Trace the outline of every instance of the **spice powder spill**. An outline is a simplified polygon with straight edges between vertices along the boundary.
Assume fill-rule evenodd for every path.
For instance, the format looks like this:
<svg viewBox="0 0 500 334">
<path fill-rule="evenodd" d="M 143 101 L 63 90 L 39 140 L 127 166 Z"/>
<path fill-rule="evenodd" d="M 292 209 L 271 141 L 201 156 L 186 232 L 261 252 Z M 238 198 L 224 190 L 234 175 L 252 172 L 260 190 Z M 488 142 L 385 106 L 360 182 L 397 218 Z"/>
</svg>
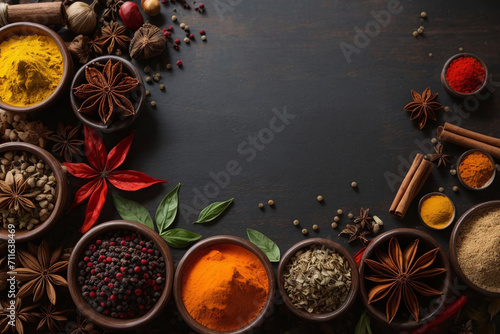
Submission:
<svg viewBox="0 0 500 334">
<path fill-rule="evenodd" d="M 464 274 L 471 282 L 479 287 L 492 292 L 500 292 L 500 282 L 498 278 L 500 275 L 500 229 L 498 229 L 498 223 L 500 220 L 500 207 L 495 207 L 481 210 L 471 216 L 461 225 L 457 239 L 456 247 L 458 263 Z"/>
<path fill-rule="evenodd" d="M 351 269 L 344 257 L 333 250 L 327 248 L 314 245 L 308 248 L 299 250 L 290 260 L 285 269 L 284 282 L 284 287 L 293 305 L 310 313 L 320 314 L 334 311 L 344 303 L 351 289 L 352 280 L 351 275 Z"/>
<path fill-rule="evenodd" d="M 29 106 L 37 104 L 45 100 L 56 90 L 62 77 L 63 71 L 63 62 L 62 55 L 55 41 L 51 38 L 47 36 L 42 36 L 34 34 L 29 36 L 13 36 L 4 41 L 0 45 L 0 100 L 11 105 L 21 107 Z"/>
<path fill-rule="evenodd" d="M 269 279 L 265 267 L 257 256 L 248 250 L 240 246 L 232 244 L 218 244 L 199 251 L 187 262 L 182 278 L 182 300 L 187 311 L 197 322 L 210 329 L 218 331 L 232 331 L 244 327 L 255 319 L 262 310 L 268 297 L 269 289 Z"/>
</svg>

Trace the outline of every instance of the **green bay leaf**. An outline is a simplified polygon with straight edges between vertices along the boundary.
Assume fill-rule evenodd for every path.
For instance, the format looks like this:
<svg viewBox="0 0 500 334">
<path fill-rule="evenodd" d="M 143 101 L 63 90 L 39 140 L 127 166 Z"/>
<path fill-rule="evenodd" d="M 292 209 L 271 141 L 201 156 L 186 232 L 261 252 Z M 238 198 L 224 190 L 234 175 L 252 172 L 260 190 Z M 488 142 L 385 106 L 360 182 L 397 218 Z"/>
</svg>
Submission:
<svg viewBox="0 0 500 334">
<path fill-rule="evenodd" d="M 176 248 L 182 248 L 187 246 L 191 243 L 200 239 L 203 236 L 184 229 L 177 228 L 167 230 L 160 234 L 160 235 L 166 242 L 169 246 Z"/>
<path fill-rule="evenodd" d="M 178 205 L 178 192 L 181 185 L 180 183 L 165 196 L 160 204 L 157 209 L 155 216 L 156 223 L 158 227 L 160 234 L 164 232 L 172 223 L 176 217 Z"/>
<path fill-rule="evenodd" d="M 113 201 L 116 208 L 121 218 L 125 220 L 136 222 L 140 223 L 150 228 L 154 231 L 154 224 L 150 215 L 146 208 L 145 208 L 140 204 L 134 201 L 121 197 L 117 195 L 113 195 Z"/>
<path fill-rule="evenodd" d="M 247 235 L 250 241 L 254 244 L 260 249 L 264 252 L 271 262 L 279 262 L 280 258 L 280 251 L 278 246 L 269 238 L 260 232 L 259 231 L 247 228 Z"/>
<path fill-rule="evenodd" d="M 197 220 L 195 223 L 205 223 L 213 220 L 216 218 L 233 202 L 234 198 L 221 202 L 216 202 L 212 203 L 205 208 L 201 211 Z"/>
</svg>

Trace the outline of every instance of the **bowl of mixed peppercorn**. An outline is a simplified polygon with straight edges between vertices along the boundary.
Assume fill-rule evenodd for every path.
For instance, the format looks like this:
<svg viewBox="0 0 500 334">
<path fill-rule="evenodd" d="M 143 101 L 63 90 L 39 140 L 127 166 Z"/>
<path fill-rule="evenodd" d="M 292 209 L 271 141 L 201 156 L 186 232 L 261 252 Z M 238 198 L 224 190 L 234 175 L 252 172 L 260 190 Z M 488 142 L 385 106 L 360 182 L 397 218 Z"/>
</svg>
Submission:
<svg viewBox="0 0 500 334">
<path fill-rule="evenodd" d="M 68 285 L 71 296 L 76 306 L 84 315 L 101 328 L 112 330 L 130 330 L 145 325 L 161 314 L 171 295 L 174 271 L 172 258 L 169 248 L 159 235 L 149 228 L 138 223 L 128 221 L 118 220 L 101 224 L 87 232 L 76 245 L 70 257 L 68 268 Z"/>
</svg>

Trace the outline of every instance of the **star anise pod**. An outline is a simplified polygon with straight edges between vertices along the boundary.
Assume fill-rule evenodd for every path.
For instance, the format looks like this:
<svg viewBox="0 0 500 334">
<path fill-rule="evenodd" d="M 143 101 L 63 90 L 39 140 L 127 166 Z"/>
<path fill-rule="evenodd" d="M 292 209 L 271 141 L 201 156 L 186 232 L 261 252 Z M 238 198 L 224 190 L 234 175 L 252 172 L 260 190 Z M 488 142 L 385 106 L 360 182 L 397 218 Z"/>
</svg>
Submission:
<svg viewBox="0 0 500 334">
<path fill-rule="evenodd" d="M 420 239 L 416 239 L 406 247 L 403 253 L 396 238 L 392 237 L 389 242 L 388 253 L 384 253 L 378 249 L 375 252 L 378 261 L 368 259 L 364 259 L 367 266 L 373 271 L 373 275 L 366 275 L 365 279 L 375 282 L 377 285 L 372 288 L 368 294 L 368 303 L 373 303 L 381 300 L 387 297 L 386 308 L 386 314 L 388 323 L 392 322 L 400 306 L 402 300 L 416 322 L 419 318 L 419 296 L 427 296 L 441 295 L 442 291 L 437 290 L 422 282 L 420 280 L 439 275 L 446 272 L 446 268 L 430 268 L 434 262 L 440 248 L 435 248 L 427 252 L 415 260 Z"/>
<path fill-rule="evenodd" d="M 44 239 L 38 247 L 32 244 L 30 246 L 30 251 L 18 250 L 18 257 L 23 268 L 16 268 L 17 273 L 16 277 L 18 281 L 25 282 L 19 290 L 17 296 L 22 298 L 33 293 L 33 301 L 35 302 L 41 299 L 46 293 L 50 302 L 55 305 L 56 301 L 56 293 L 54 285 L 67 287 L 67 281 L 61 276 L 56 273 L 65 272 L 68 265 L 68 261 L 60 261 L 60 257 L 62 252 L 62 247 L 57 248 L 55 251 L 51 252 L 46 241 Z"/>
<path fill-rule="evenodd" d="M 439 93 L 431 94 L 430 88 L 426 88 L 421 95 L 416 92 L 411 90 L 413 101 L 407 104 L 403 109 L 407 111 L 411 111 L 411 120 L 418 119 L 419 129 L 423 129 L 428 119 L 436 120 L 435 111 L 439 110 L 443 107 L 439 102 L 434 101 L 438 94 Z"/>
<path fill-rule="evenodd" d="M 12 170 L 11 170 L 6 173 L 5 180 L 0 180 L 0 210 L 5 209 L 13 210 L 15 212 L 20 216 L 26 211 L 30 211 L 36 207 L 30 199 L 35 197 L 42 191 L 34 191 L 30 192 L 31 188 L 20 172 L 14 174 Z"/>
<path fill-rule="evenodd" d="M 125 26 L 121 26 L 116 22 L 112 22 L 106 26 L 101 29 L 101 36 L 96 39 L 95 42 L 103 50 L 106 46 L 108 54 L 112 54 L 115 49 L 115 47 L 122 50 L 126 50 L 131 39 L 127 35 Z"/>
<path fill-rule="evenodd" d="M 364 245 L 368 244 L 368 241 L 365 236 L 371 232 L 367 231 L 363 231 L 360 229 L 355 225 L 353 225 L 347 224 L 345 229 L 340 232 L 338 236 L 345 234 L 349 236 L 349 238 L 348 243 L 352 242 L 356 240 L 360 240 Z"/>
<path fill-rule="evenodd" d="M 22 299 L 18 297 L 15 301 L 15 326 L 11 326 L 9 323 L 11 319 L 9 318 L 10 312 L 7 308 L 11 305 L 10 304 L 9 300 L 1 301 L 2 307 L 0 310 L 0 333 L 6 333 L 10 328 L 13 332 L 15 331 L 20 334 L 24 334 L 24 327 L 23 323 L 32 323 L 36 321 L 36 317 L 32 310 L 39 306 L 35 304 L 22 308 Z"/>
<path fill-rule="evenodd" d="M 440 143 L 437 143 L 434 147 L 434 149 L 436 153 L 431 155 L 431 162 L 437 161 L 438 165 L 437 164 L 438 169 L 441 165 L 446 166 L 446 164 L 450 162 L 449 161 L 450 155 L 446 155 L 443 151 L 444 145 Z"/>
<path fill-rule="evenodd" d="M 87 65 L 85 69 L 85 74 L 88 84 L 83 84 L 75 88 L 74 94 L 79 98 L 85 99 L 78 110 L 80 113 L 93 114 L 97 112 L 103 123 L 106 124 L 115 111 L 126 117 L 135 114 L 135 109 L 132 103 L 125 95 L 129 93 L 139 84 L 139 80 L 130 76 L 122 71 L 122 62 L 118 61 L 113 65 L 110 58 L 104 67 L 102 73 L 97 69 Z"/>
<path fill-rule="evenodd" d="M 371 229 L 373 225 L 373 218 L 369 216 L 369 208 L 366 209 L 366 210 L 362 207 L 361 206 L 360 212 L 360 216 L 355 219 L 354 222 L 355 223 L 359 225 L 361 229 L 365 229 L 371 230 Z"/>
<path fill-rule="evenodd" d="M 57 133 L 48 138 L 51 140 L 55 142 L 55 143 L 52 149 L 52 153 L 58 153 L 60 157 L 64 159 L 67 162 L 72 162 L 73 158 L 73 155 L 77 155 L 81 156 L 83 155 L 79 147 L 84 144 L 84 140 L 78 139 L 80 128 L 80 124 L 74 128 L 68 127 L 64 127 L 62 123 L 58 123 L 57 129 Z"/>
<path fill-rule="evenodd" d="M 39 330 L 45 326 L 52 334 L 61 330 L 59 323 L 63 321 L 67 321 L 69 319 L 65 316 L 71 311 L 69 310 L 63 310 L 59 311 L 56 306 L 50 303 L 43 306 L 38 314 L 40 321 L 36 329 Z"/>
<path fill-rule="evenodd" d="M 106 20 L 116 21 L 117 17 L 117 14 L 121 6 L 124 2 L 123 0 L 106 0 L 105 3 L 105 7 L 106 7 L 102 14 L 102 17 Z"/>
<path fill-rule="evenodd" d="M 90 53 L 96 56 L 102 55 L 103 53 L 103 49 L 102 51 L 103 46 L 99 39 L 100 36 L 96 33 L 92 39 L 89 39 L 87 45 L 88 43 L 89 51 Z"/>
</svg>

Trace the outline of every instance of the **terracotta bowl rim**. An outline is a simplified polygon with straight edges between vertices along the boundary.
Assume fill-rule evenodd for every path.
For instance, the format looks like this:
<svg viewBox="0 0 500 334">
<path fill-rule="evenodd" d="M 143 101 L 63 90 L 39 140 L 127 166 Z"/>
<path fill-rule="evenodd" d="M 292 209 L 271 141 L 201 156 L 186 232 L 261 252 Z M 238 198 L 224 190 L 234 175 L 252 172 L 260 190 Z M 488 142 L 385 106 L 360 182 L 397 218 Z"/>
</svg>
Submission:
<svg viewBox="0 0 500 334">
<path fill-rule="evenodd" d="M 430 235 L 426 232 L 420 230 L 409 228 L 396 228 L 383 233 L 373 239 L 367 247 L 362 257 L 359 268 L 360 278 L 360 295 L 364 305 L 370 315 L 378 321 L 396 329 L 403 330 L 407 330 L 415 328 L 422 325 L 440 313 L 444 309 L 446 300 L 450 292 L 451 276 L 451 267 L 446 253 L 439 243 Z M 391 324 L 387 324 L 386 313 L 378 310 L 378 308 L 368 303 L 368 293 L 365 288 L 364 279 L 361 279 L 364 275 L 365 267 L 364 260 L 371 255 L 375 248 L 389 240 L 392 236 L 402 235 L 405 239 L 410 238 L 421 238 L 424 242 L 432 244 L 435 247 L 439 248 L 438 255 L 446 271 L 442 289 L 443 295 L 434 297 L 439 300 L 439 304 L 435 310 L 425 315 L 423 318 L 421 313 L 417 323 L 411 317 L 411 321 L 392 321 Z"/>
<path fill-rule="evenodd" d="M 199 241 L 194 245 L 189 248 L 180 261 L 177 266 L 174 278 L 173 292 L 177 308 L 184 321 L 194 330 L 201 333 L 214 334 L 222 333 L 229 334 L 237 334 L 248 333 L 262 324 L 273 308 L 273 300 L 275 292 L 275 287 L 276 281 L 271 263 L 265 254 L 255 245 L 249 241 L 239 237 L 228 235 L 216 235 Z M 243 247 L 256 255 L 265 267 L 268 276 L 269 284 L 268 296 L 265 304 L 259 315 L 253 321 L 241 328 L 231 331 L 225 331 L 223 332 L 210 329 L 197 322 L 187 311 L 182 300 L 181 284 L 182 282 L 182 272 L 188 262 L 197 252 L 209 247 L 218 244 L 232 244 Z"/>
<path fill-rule="evenodd" d="M 70 102 L 73 112 L 80 122 L 97 130 L 107 133 L 117 132 L 127 128 L 132 124 L 141 113 L 145 102 L 145 86 L 139 71 L 131 62 L 124 58 L 113 55 L 104 55 L 91 60 L 82 66 L 76 73 L 71 83 L 70 96 Z M 85 67 L 98 62 L 103 64 L 110 59 L 114 62 L 121 61 L 126 72 L 139 80 L 139 85 L 133 90 L 140 93 L 140 97 L 134 104 L 135 110 L 135 114 L 120 120 L 111 121 L 108 126 L 103 124 L 100 119 L 93 119 L 79 112 L 78 109 L 82 102 L 77 99 L 72 90 L 83 81 L 82 80 L 85 75 Z"/>
<path fill-rule="evenodd" d="M 499 298 L 500 296 L 500 292 L 493 292 L 480 287 L 473 283 L 468 278 L 462 270 L 458 261 L 457 255 L 456 244 L 459 232 L 461 225 L 465 223 L 467 219 L 480 210 L 485 209 L 496 207 L 500 207 L 500 200 L 492 200 L 475 205 L 468 209 L 457 221 L 454 227 L 450 236 L 449 247 L 450 261 L 455 272 L 464 283 L 472 289 L 477 292 L 483 295 L 488 296 Z"/>
<path fill-rule="evenodd" d="M 46 109 L 62 96 L 67 88 L 73 71 L 73 62 L 65 43 L 57 33 L 51 29 L 41 24 L 32 22 L 19 22 L 8 24 L 1 28 L 0 29 L 0 35 L 3 33 L 7 34 L 12 30 L 14 34 L 22 34 L 22 32 L 17 32 L 23 28 L 29 29 L 31 33 L 27 35 L 36 33 L 48 36 L 54 40 L 58 47 L 63 59 L 63 73 L 59 85 L 48 98 L 35 105 L 22 107 L 10 105 L 1 101 L 0 102 L 0 108 L 9 111 L 17 113 L 33 113 Z M 0 38 L 0 43 L 4 40 Z"/>
<path fill-rule="evenodd" d="M 454 55 L 449 58 L 445 63 L 442 70 L 441 75 L 441 82 L 446 91 L 451 95 L 457 98 L 463 99 L 467 97 L 472 96 L 482 91 L 486 87 L 488 79 L 489 72 L 485 62 L 481 58 L 476 55 L 472 53 L 466 52 L 461 52 Z M 469 93 L 463 93 L 456 91 L 450 87 L 446 79 L 446 72 L 448 68 L 452 61 L 463 56 L 472 57 L 478 60 L 485 70 L 485 79 L 483 83 L 476 91 Z"/>
<path fill-rule="evenodd" d="M 89 319 L 93 323 L 102 328 L 112 330 L 130 330 L 145 325 L 161 314 L 168 302 L 171 296 L 174 270 L 172 255 L 168 246 L 165 242 L 156 232 L 145 226 L 139 223 L 123 220 L 112 220 L 100 224 L 94 227 L 82 236 L 73 249 L 69 261 L 67 273 L 68 273 L 68 288 L 72 299 L 79 311 Z M 140 317 L 129 319 L 116 319 L 99 313 L 88 304 L 80 293 L 80 286 L 77 280 L 78 263 L 82 253 L 91 240 L 104 233 L 109 231 L 121 229 L 134 231 L 140 233 L 155 243 L 159 249 L 164 259 L 166 272 L 165 285 L 160 297 L 156 304 L 145 314 Z"/>
<path fill-rule="evenodd" d="M 292 313 L 306 320 L 315 322 L 328 321 L 337 318 L 349 310 L 355 301 L 359 291 L 359 275 L 357 266 L 353 258 L 347 250 L 343 246 L 336 242 L 325 238 L 310 238 L 298 242 L 292 246 L 283 254 L 278 267 L 278 287 L 285 304 Z M 327 313 L 317 314 L 309 313 L 294 306 L 290 300 L 284 288 L 283 277 L 285 272 L 285 268 L 291 258 L 295 255 L 298 250 L 308 247 L 313 245 L 326 246 L 327 248 L 332 249 L 339 253 L 347 260 L 351 269 L 351 288 L 347 297 L 343 304 L 335 310 Z"/>
<path fill-rule="evenodd" d="M 54 209 L 48 218 L 30 231 L 24 229 L 22 230 L 16 230 L 15 238 L 16 242 L 26 242 L 32 240 L 41 236 L 51 229 L 60 218 L 65 208 L 68 192 L 68 188 L 66 174 L 63 170 L 60 162 L 46 150 L 38 146 L 29 143 L 21 142 L 9 142 L 7 143 L 0 144 L 0 153 L 11 151 L 26 151 L 39 157 L 49 165 L 56 179 L 56 200 L 54 204 Z M 0 240 L 8 241 L 9 237 L 8 230 L 0 228 Z"/>
</svg>

